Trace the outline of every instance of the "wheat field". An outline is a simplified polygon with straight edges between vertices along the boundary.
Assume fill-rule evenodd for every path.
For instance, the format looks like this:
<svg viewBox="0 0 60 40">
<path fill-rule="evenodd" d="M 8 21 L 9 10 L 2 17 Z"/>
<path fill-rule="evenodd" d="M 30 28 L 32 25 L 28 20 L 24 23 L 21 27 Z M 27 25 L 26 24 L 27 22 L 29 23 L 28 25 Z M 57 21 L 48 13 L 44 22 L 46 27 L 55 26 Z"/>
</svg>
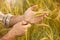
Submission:
<svg viewBox="0 0 60 40">
<path fill-rule="evenodd" d="M 51 12 L 49 12 L 49 16 L 46 17 L 46 18 L 44 18 L 42 21 L 41 20 L 39 24 L 32 24 L 32 27 L 27 29 L 28 31 L 25 33 L 25 35 L 21 37 L 16 37 L 15 40 L 60 40 L 60 0 L 12 0 L 12 4 L 9 4 L 9 2 L 6 2 L 7 0 L 0 0 L 0 11 L 2 11 L 3 13 L 7 14 L 7 13 L 11 13 L 12 15 L 23 15 L 23 14 L 27 10 L 27 8 L 29 8 L 30 6 L 32 6 L 32 5 L 38 5 L 39 7 L 40 11 L 41 9 L 46 9 Z M 4 36 L 11 28 L 5 28 L 3 23 L 0 22 L 0 37 Z M 9 1 L 9 0 L 8 0 Z"/>
</svg>

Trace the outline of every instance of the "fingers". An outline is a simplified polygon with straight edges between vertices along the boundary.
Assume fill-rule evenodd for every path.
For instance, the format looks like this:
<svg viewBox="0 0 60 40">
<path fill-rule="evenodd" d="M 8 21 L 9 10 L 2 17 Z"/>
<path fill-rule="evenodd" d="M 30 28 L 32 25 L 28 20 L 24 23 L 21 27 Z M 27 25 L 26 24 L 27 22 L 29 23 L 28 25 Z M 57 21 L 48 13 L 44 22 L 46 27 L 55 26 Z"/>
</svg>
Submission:
<svg viewBox="0 0 60 40">
<path fill-rule="evenodd" d="M 46 13 L 42 16 L 45 17 L 46 17 L 50 14 Z"/>
<path fill-rule="evenodd" d="M 31 10 L 38 9 L 38 5 L 35 5 L 29 8 Z"/>
<path fill-rule="evenodd" d="M 49 11 L 47 10 L 41 9 L 36 12 L 37 13 L 49 13 Z"/>
<path fill-rule="evenodd" d="M 45 14 L 34 18 L 29 21 L 31 23 L 37 23 L 48 16 L 49 15 L 45 13 Z"/>
</svg>

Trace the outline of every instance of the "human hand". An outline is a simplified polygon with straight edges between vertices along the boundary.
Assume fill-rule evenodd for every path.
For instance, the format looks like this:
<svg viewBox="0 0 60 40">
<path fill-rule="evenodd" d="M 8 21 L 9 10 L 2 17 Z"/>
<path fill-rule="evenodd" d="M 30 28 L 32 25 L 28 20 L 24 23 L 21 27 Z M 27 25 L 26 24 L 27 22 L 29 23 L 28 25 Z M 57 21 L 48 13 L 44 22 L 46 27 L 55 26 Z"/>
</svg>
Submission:
<svg viewBox="0 0 60 40">
<path fill-rule="evenodd" d="M 24 14 L 24 20 L 25 20 L 31 23 L 37 23 L 47 16 L 48 16 L 48 13 L 50 13 L 46 10 L 42 9 L 39 11 L 33 11 L 33 10 L 38 8 L 38 5 L 35 5 L 31 7 L 26 10 Z M 32 17 L 38 13 L 38 12 L 43 13 L 44 13 L 44 14 L 34 18 Z"/>
<path fill-rule="evenodd" d="M 13 35 L 14 36 L 20 36 L 24 35 L 27 30 L 28 27 L 31 27 L 31 24 L 26 23 L 28 22 L 23 21 L 21 22 L 16 23 L 10 31 L 9 34 Z"/>
</svg>

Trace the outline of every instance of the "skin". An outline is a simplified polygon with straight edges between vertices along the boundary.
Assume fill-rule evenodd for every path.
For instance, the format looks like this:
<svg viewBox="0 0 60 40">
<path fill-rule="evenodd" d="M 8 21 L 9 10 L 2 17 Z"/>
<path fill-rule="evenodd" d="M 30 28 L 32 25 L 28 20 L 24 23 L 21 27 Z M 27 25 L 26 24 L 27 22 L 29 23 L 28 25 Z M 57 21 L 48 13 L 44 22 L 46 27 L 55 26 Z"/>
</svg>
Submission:
<svg viewBox="0 0 60 40">
<path fill-rule="evenodd" d="M 10 26 L 13 26 L 15 24 L 23 20 L 24 20 L 30 23 L 37 23 L 40 21 L 44 18 L 49 15 L 47 14 L 48 13 L 48 11 L 40 10 L 41 12 L 45 12 L 45 14 L 44 15 L 38 16 L 38 17 L 32 18 L 37 12 L 33 11 L 34 9 L 37 9 L 38 7 L 37 5 L 35 5 L 29 8 L 25 11 L 25 13 L 22 15 L 21 16 L 14 16 L 10 19 L 10 22 L 9 22 Z M 46 13 L 47 12 L 47 13 Z"/>
<path fill-rule="evenodd" d="M 31 23 L 37 23 L 47 16 L 47 14 L 45 14 L 41 16 L 35 17 L 37 18 L 31 18 L 37 13 L 32 10 L 36 8 L 39 6 L 35 5 L 27 9 L 25 13 L 21 16 L 12 16 L 12 18 L 10 20 L 9 25 L 13 27 L 12 28 L 5 36 L 3 36 L 0 40 L 15 40 L 13 39 L 17 36 L 21 36 L 24 35 L 27 30 L 28 27 L 31 27 Z"/>
<path fill-rule="evenodd" d="M 13 28 L 3 37 L 0 40 L 14 40 L 14 39 L 16 36 L 21 36 L 24 35 L 27 30 L 28 27 L 31 27 L 31 24 L 26 24 L 26 22 L 20 22 L 14 25 Z M 24 24 L 23 24 L 24 23 Z M 26 24 L 26 25 L 25 24 Z"/>
</svg>

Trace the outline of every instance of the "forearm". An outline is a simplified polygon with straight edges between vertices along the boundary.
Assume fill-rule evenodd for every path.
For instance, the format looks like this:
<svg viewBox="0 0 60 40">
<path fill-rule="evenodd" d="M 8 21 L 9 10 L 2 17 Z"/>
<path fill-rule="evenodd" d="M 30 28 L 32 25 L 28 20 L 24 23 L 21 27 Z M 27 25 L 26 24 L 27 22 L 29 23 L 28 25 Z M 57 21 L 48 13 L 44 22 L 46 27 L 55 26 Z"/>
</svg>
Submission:
<svg viewBox="0 0 60 40">
<path fill-rule="evenodd" d="M 23 20 L 23 15 L 21 16 L 12 16 L 9 22 L 9 26 L 12 26 L 17 23 Z"/>
<path fill-rule="evenodd" d="M 14 40 L 15 38 L 15 36 L 11 33 L 10 32 L 8 33 L 0 39 L 1 40 Z"/>
<path fill-rule="evenodd" d="M 10 36 L 8 39 L 8 36 L 4 36 L 4 37 L 0 39 L 1 40 L 14 40 L 14 37 L 10 38 Z"/>
<path fill-rule="evenodd" d="M 7 26 L 12 26 L 18 22 L 19 22 L 23 19 L 23 15 L 19 16 L 14 16 L 10 14 L 8 14 L 4 15 L 1 11 L 0 14 L 0 22 L 2 22 Z"/>
</svg>

